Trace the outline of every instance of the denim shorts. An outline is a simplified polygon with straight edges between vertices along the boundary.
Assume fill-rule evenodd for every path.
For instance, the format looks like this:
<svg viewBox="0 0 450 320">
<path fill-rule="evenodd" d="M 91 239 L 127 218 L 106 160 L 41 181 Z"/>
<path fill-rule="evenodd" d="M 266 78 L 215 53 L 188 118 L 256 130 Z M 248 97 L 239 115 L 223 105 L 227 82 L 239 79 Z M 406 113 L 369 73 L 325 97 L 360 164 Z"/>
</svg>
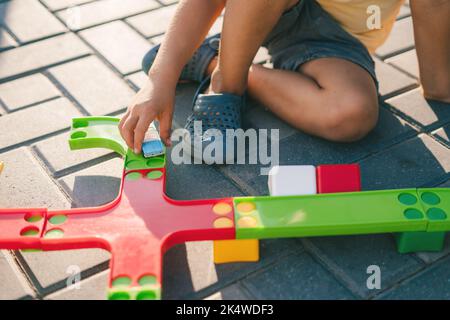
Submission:
<svg viewBox="0 0 450 320">
<path fill-rule="evenodd" d="M 359 40 L 343 29 L 339 23 L 314 0 L 299 0 L 301 1 L 283 14 L 274 28 L 265 40 L 263 46 L 267 48 L 272 58 L 273 68 L 295 71 L 303 64 L 314 59 L 335 57 L 350 61 L 358 65 L 367 71 L 372 76 L 378 88 L 378 82 L 376 77 L 374 61 L 366 48 Z"/>
</svg>

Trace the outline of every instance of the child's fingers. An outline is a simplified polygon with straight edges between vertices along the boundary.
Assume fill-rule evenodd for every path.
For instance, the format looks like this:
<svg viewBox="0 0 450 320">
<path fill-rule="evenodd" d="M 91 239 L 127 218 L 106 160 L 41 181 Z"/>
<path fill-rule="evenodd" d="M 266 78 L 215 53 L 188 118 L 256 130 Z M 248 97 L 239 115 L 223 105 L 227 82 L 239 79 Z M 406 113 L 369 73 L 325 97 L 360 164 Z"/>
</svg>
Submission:
<svg viewBox="0 0 450 320">
<path fill-rule="evenodd" d="M 152 117 L 146 116 L 141 116 L 138 121 L 134 130 L 134 153 L 138 154 L 141 152 L 142 144 L 143 141 L 146 133 L 149 127 Z"/>
<path fill-rule="evenodd" d="M 127 111 L 120 120 L 119 123 L 118 127 L 120 132 L 122 133 L 123 126 L 125 122 L 128 118 L 130 114 L 130 110 L 128 109 Z"/>
<path fill-rule="evenodd" d="M 172 110 L 167 110 L 160 115 L 159 120 L 159 124 L 160 136 L 162 140 L 166 146 L 171 146 L 171 142 L 170 137 L 171 133 L 172 119 L 173 114 Z"/>
<path fill-rule="evenodd" d="M 130 115 L 126 120 L 123 125 L 122 130 L 122 136 L 124 139 L 129 148 L 133 149 L 134 145 L 134 130 L 136 126 L 137 122 L 139 118 L 135 117 L 134 117 Z"/>
</svg>

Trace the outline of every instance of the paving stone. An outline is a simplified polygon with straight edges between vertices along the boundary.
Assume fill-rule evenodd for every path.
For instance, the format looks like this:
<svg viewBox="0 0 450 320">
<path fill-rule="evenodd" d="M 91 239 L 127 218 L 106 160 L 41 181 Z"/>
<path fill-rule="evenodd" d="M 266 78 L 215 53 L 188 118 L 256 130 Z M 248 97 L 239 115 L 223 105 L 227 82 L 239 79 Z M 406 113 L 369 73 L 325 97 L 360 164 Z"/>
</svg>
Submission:
<svg viewBox="0 0 450 320">
<path fill-rule="evenodd" d="M 410 88 L 418 85 L 417 80 L 411 78 L 387 64 L 376 58 L 375 59 L 375 69 L 376 73 L 379 83 L 379 92 L 382 97 L 385 97 L 391 95 L 396 92 Z"/>
<path fill-rule="evenodd" d="M 423 97 L 420 89 L 416 89 L 387 100 L 387 103 L 394 108 L 402 113 L 405 117 L 409 119 L 426 130 L 431 130 L 449 122 L 450 120 L 450 104 L 442 102 L 427 100 Z"/>
<path fill-rule="evenodd" d="M 443 250 L 439 252 L 421 252 L 415 254 L 426 263 L 430 264 L 450 254 L 450 233 L 447 233 Z M 448 186 L 442 185 L 438 187 L 450 187 L 450 183 L 446 185 Z"/>
<path fill-rule="evenodd" d="M 299 132 L 280 141 L 279 154 L 279 161 L 280 165 L 312 165 L 346 163 L 350 163 L 367 156 L 415 134 L 415 131 L 404 121 L 396 117 L 391 113 L 383 108 L 380 108 L 380 119 L 375 129 L 364 139 L 358 142 L 352 143 L 336 143 L 327 141 Z M 247 185 L 252 193 L 261 194 L 268 194 L 267 181 L 267 176 L 260 175 L 260 169 L 271 165 L 239 165 L 229 165 L 223 169 L 225 173 L 239 183 L 243 183 Z M 252 116 L 250 112 L 246 114 L 247 119 Z"/>
<path fill-rule="evenodd" d="M 59 182 L 73 200 L 72 207 L 96 207 L 110 202 L 116 198 L 118 194 L 123 170 L 123 160 L 119 158 L 110 160 L 59 179 Z"/>
<path fill-rule="evenodd" d="M 242 281 L 245 286 L 256 299 L 283 299 L 287 300 L 298 299 L 303 299 L 307 300 L 314 299 L 354 299 L 353 295 L 343 286 L 326 270 L 305 253 L 288 256 L 283 260 L 264 270 L 251 275 Z"/>
<path fill-rule="evenodd" d="M 444 143 L 450 148 L 450 125 L 447 125 L 437 130 L 433 133 L 435 137 L 436 137 Z"/>
<path fill-rule="evenodd" d="M 53 11 L 64 9 L 70 7 L 79 5 L 88 2 L 93 1 L 91 0 L 42 0 L 43 3 L 49 8 Z"/>
<path fill-rule="evenodd" d="M 64 172 L 64 171 L 72 169 L 81 165 L 86 165 L 96 159 L 102 158 L 103 159 L 108 155 L 112 156 L 113 154 L 111 151 L 103 149 L 94 149 L 70 150 L 68 142 L 69 137 L 69 133 L 67 132 L 37 143 L 33 147 L 35 151 L 54 175 L 58 175 Z"/>
<path fill-rule="evenodd" d="M 32 274 L 31 278 L 35 282 L 40 292 L 44 294 L 48 294 L 62 288 L 67 288 L 67 279 L 71 285 L 72 283 L 68 277 L 74 276 L 76 269 L 85 274 L 92 274 L 106 268 L 110 255 L 108 252 L 100 249 L 82 249 L 78 250 L 57 251 L 35 252 L 25 252 L 17 253 L 20 257 L 21 263 L 27 266 L 25 268 L 31 270 Z"/>
<path fill-rule="evenodd" d="M 450 299 L 450 270 L 449 266 L 450 262 L 450 258 L 447 259 L 435 264 L 412 278 L 407 280 L 399 286 L 388 292 L 380 297 L 381 299 L 396 300 L 413 300 L 417 299 L 424 300 L 446 300 Z"/>
<path fill-rule="evenodd" d="M 376 50 L 376 55 L 383 58 L 393 55 L 401 51 L 405 51 L 414 47 L 414 38 L 413 31 L 412 18 L 408 17 L 400 20 L 395 23 L 390 35 L 387 39 L 385 43 Z"/>
<path fill-rule="evenodd" d="M 402 7 L 401 5 L 400 11 L 397 17 L 397 19 L 401 19 L 407 17 L 411 15 L 411 10 L 409 6 L 407 5 L 403 5 Z"/>
<path fill-rule="evenodd" d="M 440 144 L 431 138 L 422 134 L 415 138 L 402 143 L 368 158 L 360 162 L 362 174 L 362 184 L 363 190 L 372 190 L 417 187 L 432 184 L 434 180 L 438 180 L 450 172 L 450 150 Z"/>
<path fill-rule="evenodd" d="M 70 126 L 71 118 L 81 116 L 80 112 L 65 98 L 58 99 L 49 101 L 36 106 L 5 115 L 0 118 L 0 126 L 3 131 L 7 133 L 0 136 L 0 149 L 4 148 L 43 136 L 59 131 Z M 22 129 L 18 129 L 19 125 Z"/>
<path fill-rule="evenodd" d="M 165 32 L 174 14 L 176 9 L 176 5 L 172 5 L 156 10 L 145 13 L 126 19 L 127 22 L 129 23 L 146 37 L 150 37 L 159 35 Z"/>
<path fill-rule="evenodd" d="M 128 74 L 137 71 L 141 69 L 141 61 L 144 56 L 151 47 L 150 43 L 122 21 L 115 21 L 110 23 L 82 31 L 80 34 L 85 39 L 118 70 L 123 74 Z"/>
<path fill-rule="evenodd" d="M 30 208 L 41 207 L 55 209 L 69 208 L 70 204 L 57 186 L 50 178 L 32 155 L 28 149 L 24 148 L 20 148 L 12 151 L 0 154 L 0 159 L 4 162 L 5 167 L 1 176 L 0 191 L 0 208 L 21 208 L 32 207 Z"/>
<path fill-rule="evenodd" d="M 419 67 L 417 55 L 416 50 L 414 49 L 395 56 L 391 58 L 386 60 L 386 62 L 395 66 L 405 71 L 411 75 L 419 79 Z"/>
<path fill-rule="evenodd" d="M 129 77 L 125 78 L 130 81 L 135 87 L 139 89 L 142 88 L 146 81 L 147 81 L 148 77 L 144 72 L 140 71 L 127 76 Z"/>
<path fill-rule="evenodd" d="M 245 277 L 256 270 L 262 269 L 274 261 L 278 261 L 293 252 L 302 252 L 302 247 L 300 243 L 297 239 L 278 239 L 276 240 L 264 240 L 260 241 L 260 261 L 256 263 L 235 263 L 215 265 L 213 262 L 212 243 L 208 241 L 202 242 L 189 242 L 185 244 L 176 246 L 170 249 L 165 256 L 164 261 L 164 282 L 163 299 L 203 299 L 224 288 Z"/>
<path fill-rule="evenodd" d="M 13 49 L 0 53 L 0 80 L 11 77 L 30 72 L 56 64 L 86 55 L 91 52 L 89 48 L 73 34 L 68 33 L 66 34 Z"/>
<path fill-rule="evenodd" d="M 223 21 L 223 16 L 219 16 L 212 26 L 209 31 L 208 35 L 213 35 L 221 32 L 222 31 Z"/>
<path fill-rule="evenodd" d="M 145 11 L 157 8 L 159 5 L 155 0 L 129 0 L 125 1 L 121 0 L 100 0 L 81 5 L 78 7 L 81 18 L 78 26 L 72 26 L 72 29 L 77 30 L 86 28 L 95 25 L 110 21 L 127 17 Z M 70 18 L 69 12 L 65 11 L 57 12 L 57 16 L 67 23 Z"/>
<path fill-rule="evenodd" d="M 81 59 L 52 68 L 49 71 L 56 79 L 76 100 L 80 105 L 92 115 L 103 115 L 115 112 L 126 107 L 135 93 L 131 88 L 95 56 L 91 56 L 86 58 Z"/>
<path fill-rule="evenodd" d="M 361 297 L 366 298 L 374 295 L 388 288 L 417 271 L 424 265 L 409 255 L 404 255 L 397 253 L 394 238 L 390 235 L 365 235 L 363 236 L 325 237 L 308 239 L 305 245 L 309 249 L 332 270 L 336 270 L 337 274 L 344 274 L 343 280 L 350 287 L 354 289 Z M 367 273 L 367 268 L 372 265 L 379 266 L 381 273 L 381 290 L 367 288 L 367 280 L 372 273 Z M 339 214 L 346 214 L 342 212 Z"/>
<path fill-rule="evenodd" d="M 10 112 L 11 111 L 47 100 L 60 96 L 60 93 L 54 85 L 42 74 L 36 74 L 22 78 L 2 84 L 0 84 L 1 100 Z"/>
<path fill-rule="evenodd" d="M 218 198 L 234 196 L 243 196 L 242 192 L 212 166 L 193 164 L 183 164 L 175 165 L 171 159 L 171 149 L 168 149 L 167 154 L 167 163 L 166 192 L 169 197 L 180 200 L 193 199 L 197 199 Z"/>
<path fill-rule="evenodd" d="M 2 288 L 0 291 L 0 300 L 6 300 L 25 299 L 30 298 L 34 295 L 30 287 L 26 282 L 25 278 L 14 264 L 14 262 L 10 255 L 7 251 L 0 251 L 0 281 Z"/>
<path fill-rule="evenodd" d="M 50 13 L 39 1 L 31 0 L 22 0 L 20 1 L 11 1 L 0 3 L 0 14 L 1 18 L 0 23 L 8 28 L 22 43 L 35 40 L 67 31 L 63 24 Z"/>
<path fill-rule="evenodd" d="M 48 296 L 44 299 L 53 300 L 105 300 L 107 296 L 107 292 L 109 275 L 109 270 L 105 271 L 83 280 L 79 283 L 80 287 L 71 286 Z"/>
<path fill-rule="evenodd" d="M 237 284 L 234 284 L 221 290 L 206 298 L 204 299 L 207 300 L 249 300 L 253 298 L 245 292 L 241 286 Z"/>
<path fill-rule="evenodd" d="M 177 3 L 180 1 L 178 0 L 157 0 L 160 2 L 164 4 L 164 5 L 168 5 L 172 4 Z"/>
<path fill-rule="evenodd" d="M 14 39 L 5 29 L 0 27 L 0 51 L 3 50 L 11 48 L 17 46 L 17 42 Z"/>
</svg>

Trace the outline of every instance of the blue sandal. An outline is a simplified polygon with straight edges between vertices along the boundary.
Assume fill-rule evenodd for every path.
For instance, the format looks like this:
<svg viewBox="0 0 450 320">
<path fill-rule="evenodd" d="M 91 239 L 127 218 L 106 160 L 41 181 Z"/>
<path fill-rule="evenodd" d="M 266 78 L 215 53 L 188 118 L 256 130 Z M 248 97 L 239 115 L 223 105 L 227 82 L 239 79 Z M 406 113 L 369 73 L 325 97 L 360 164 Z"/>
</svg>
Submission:
<svg viewBox="0 0 450 320">
<path fill-rule="evenodd" d="M 180 80 L 184 80 L 201 82 L 205 80 L 205 74 L 208 66 L 211 61 L 218 53 L 220 41 L 220 34 L 217 34 L 210 37 L 206 38 L 202 44 L 197 50 L 189 61 L 184 67 L 180 76 Z M 142 68 L 147 75 L 155 59 L 159 49 L 161 45 L 157 45 L 148 52 L 143 59 L 142 64 Z"/>
<path fill-rule="evenodd" d="M 187 122 L 184 128 L 187 130 L 186 134 L 183 139 L 184 150 L 188 151 L 193 158 L 209 164 L 222 164 L 232 159 L 236 159 L 236 151 L 229 148 L 235 148 L 235 145 L 227 146 L 226 141 L 226 129 L 233 129 L 233 135 L 235 130 L 241 128 L 241 113 L 245 103 L 245 97 L 227 93 L 213 94 L 201 94 L 209 85 L 210 79 L 209 77 L 202 82 L 194 97 L 193 106 L 193 113 L 188 117 Z M 214 142 L 220 135 L 222 146 L 222 155 L 214 154 L 214 160 L 208 159 L 203 159 L 203 151 Z M 233 157 L 230 156 L 233 150 Z M 197 132 L 201 128 L 201 132 Z M 201 124 L 196 121 L 201 121 Z"/>
</svg>

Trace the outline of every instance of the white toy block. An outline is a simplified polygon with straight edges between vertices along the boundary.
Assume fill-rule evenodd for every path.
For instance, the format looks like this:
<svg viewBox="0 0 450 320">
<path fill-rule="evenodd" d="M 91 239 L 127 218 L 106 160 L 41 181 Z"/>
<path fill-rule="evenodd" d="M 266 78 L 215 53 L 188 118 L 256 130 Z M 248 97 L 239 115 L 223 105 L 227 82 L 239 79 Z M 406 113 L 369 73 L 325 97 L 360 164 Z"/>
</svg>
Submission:
<svg viewBox="0 0 450 320">
<path fill-rule="evenodd" d="M 275 166 L 270 169 L 269 174 L 268 184 L 270 195 L 275 196 L 302 195 L 311 195 L 317 193 L 316 182 L 316 168 L 311 165 L 291 165 L 289 166 Z"/>
</svg>

